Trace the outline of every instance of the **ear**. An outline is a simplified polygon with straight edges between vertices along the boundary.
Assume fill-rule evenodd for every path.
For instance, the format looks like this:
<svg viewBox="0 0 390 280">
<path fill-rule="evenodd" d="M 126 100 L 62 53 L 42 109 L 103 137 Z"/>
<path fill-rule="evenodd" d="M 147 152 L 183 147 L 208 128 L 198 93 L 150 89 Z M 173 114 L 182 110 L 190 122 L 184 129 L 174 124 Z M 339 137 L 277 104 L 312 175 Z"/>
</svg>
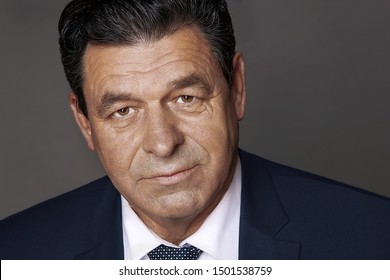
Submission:
<svg viewBox="0 0 390 280">
<path fill-rule="evenodd" d="M 89 149 L 93 151 L 95 150 L 93 142 L 90 123 L 86 116 L 82 113 L 79 107 L 78 100 L 75 94 L 73 92 L 69 94 L 69 103 L 75 119 L 87 143 Z"/>
<path fill-rule="evenodd" d="M 242 120 L 244 116 L 246 100 L 246 92 L 245 73 L 245 69 L 243 56 L 241 52 L 236 52 L 233 58 L 233 69 L 232 78 L 231 93 L 233 97 L 236 113 L 238 121 Z"/>
</svg>

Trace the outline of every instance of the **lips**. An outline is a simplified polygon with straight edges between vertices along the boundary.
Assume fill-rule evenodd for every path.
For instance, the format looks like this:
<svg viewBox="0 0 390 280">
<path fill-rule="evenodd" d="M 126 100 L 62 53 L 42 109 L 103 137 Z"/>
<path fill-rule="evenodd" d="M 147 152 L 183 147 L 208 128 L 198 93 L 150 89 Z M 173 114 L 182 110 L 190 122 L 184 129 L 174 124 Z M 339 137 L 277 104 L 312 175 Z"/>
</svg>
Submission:
<svg viewBox="0 0 390 280">
<path fill-rule="evenodd" d="M 144 179 L 144 180 L 155 183 L 155 184 L 164 185 L 172 185 L 177 184 L 191 176 L 194 172 L 197 166 L 194 167 L 185 169 L 178 170 L 180 171 L 166 172 L 167 173 L 162 172 Z"/>
</svg>

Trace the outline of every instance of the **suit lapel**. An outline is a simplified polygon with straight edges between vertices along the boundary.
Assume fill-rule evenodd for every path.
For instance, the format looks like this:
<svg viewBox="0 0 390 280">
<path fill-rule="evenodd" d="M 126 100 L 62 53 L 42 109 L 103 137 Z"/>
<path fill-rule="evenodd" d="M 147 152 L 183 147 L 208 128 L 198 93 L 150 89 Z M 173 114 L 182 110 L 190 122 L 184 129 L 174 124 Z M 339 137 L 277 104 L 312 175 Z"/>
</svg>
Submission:
<svg viewBox="0 0 390 280">
<path fill-rule="evenodd" d="M 94 215 L 91 219 L 86 233 L 90 241 L 90 243 L 85 246 L 79 253 L 75 255 L 75 259 L 86 259 L 90 260 L 95 259 L 124 259 L 122 228 L 121 201 L 120 195 L 112 184 L 108 177 L 104 186 L 101 186 L 106 189 L 102 192 L 100 204 L 96 206 L 96 210 Z"/>
<path fill-rule="evenodd" d="M 278 240 L 278 235 L 289 221 L 288 216 L 283 209 L 276 191 L 271 177 L 262 159 L 240 150 L 240 156 L 242 168 L 242 185 L 240 226 L 239 249 L 239 259 L 295 259 L 299 258 L 300 244 L 293 241 Z"/>
</svg>

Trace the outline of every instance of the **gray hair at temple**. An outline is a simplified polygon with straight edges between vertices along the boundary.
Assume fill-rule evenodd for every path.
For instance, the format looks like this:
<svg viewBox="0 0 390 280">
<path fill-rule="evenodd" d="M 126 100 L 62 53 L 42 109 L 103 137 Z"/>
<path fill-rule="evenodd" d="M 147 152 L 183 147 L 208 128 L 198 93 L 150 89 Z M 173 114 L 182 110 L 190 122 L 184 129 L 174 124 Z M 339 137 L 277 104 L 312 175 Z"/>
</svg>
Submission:
<svg viewBox="0 0 390 280">
<path fill-rule="evenodd" d="M 88 45 L 133 46 L 145 42 L 155 42 L 174 33 L 181 28 L 193 25 L 201 31 L 210 44 L 229 85 L 231 84 L 232 66 L 232 61 L 235 51 L 235 38 L 232 24 L 225 0 L 73 0 L 65 8 L 61 15 L 58 26 L 61 57 L 67 79 L 73 92 L 76 94 L 79 108 L 86 117 L 88 117 L 87 108 L 82 88 L 83 80 L 83 56 Z"/>
</svg>

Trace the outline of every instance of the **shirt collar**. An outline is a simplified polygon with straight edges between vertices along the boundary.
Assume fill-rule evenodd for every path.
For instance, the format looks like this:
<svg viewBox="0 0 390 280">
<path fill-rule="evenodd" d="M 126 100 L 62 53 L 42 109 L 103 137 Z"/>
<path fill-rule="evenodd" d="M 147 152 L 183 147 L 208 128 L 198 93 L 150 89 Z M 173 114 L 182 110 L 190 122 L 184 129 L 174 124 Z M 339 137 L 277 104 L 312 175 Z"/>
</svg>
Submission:
<svg viewBox="0 0 390 280">
<path fill-rule="evenodd" d="M 181 243 L 179 247 L 189 244 L 197 247 L 204 252 L 199 259 L 228 259 L 233 260 L 238 258 L 239 231 L 241 184 L 241 165 L 240 160 L 238 160 L 234 176 L 231 184 L 221 201 L 196 232 Z M 147 259 L 147 253 L 161 244 L 174 247 L 178 247 L 162 239 L 149 229 L 137 215 L 122 195 L 122 215 L 123 233 L 124 253 L 125 259 L 132 259 L 134 260 Z"/>
</svg>

